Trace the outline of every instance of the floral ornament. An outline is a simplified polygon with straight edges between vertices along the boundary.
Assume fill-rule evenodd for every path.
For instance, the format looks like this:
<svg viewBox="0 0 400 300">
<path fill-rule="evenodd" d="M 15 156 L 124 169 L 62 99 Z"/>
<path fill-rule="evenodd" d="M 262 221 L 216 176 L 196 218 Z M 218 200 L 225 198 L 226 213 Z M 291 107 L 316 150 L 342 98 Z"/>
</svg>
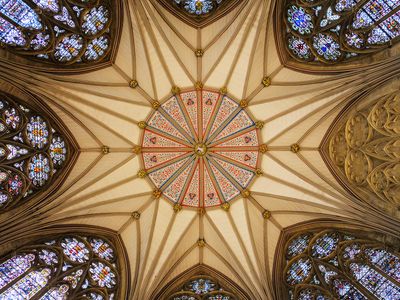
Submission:
<svg viewBox="0 0 400 300">
<path fill-rule="evenodd" d="M 138 175 L 142 177 L 148 176 L 154 185 L 155 189 L 161 191 L 163 196 L 179 206 L 200 207 L 216 206 L 229 202 L 243 194 L 253 180 L 260 166 L 260 130 L 249 114 L 234 100 L 229 97 L 218 92 L 204 89 L 199 94 L 198 90 L 183 92 L 171 97 L 150 115 L 143 128 L 143 140 L 140 153 L 142 160 L 143 168 Z M 202 182 L 204 189 L 199 189 Z"/>
</svg>

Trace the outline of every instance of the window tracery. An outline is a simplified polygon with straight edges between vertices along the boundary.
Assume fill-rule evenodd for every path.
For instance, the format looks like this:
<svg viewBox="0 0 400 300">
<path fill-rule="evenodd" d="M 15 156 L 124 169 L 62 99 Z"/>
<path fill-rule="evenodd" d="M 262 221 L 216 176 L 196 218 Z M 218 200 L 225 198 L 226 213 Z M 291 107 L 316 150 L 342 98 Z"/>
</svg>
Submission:
<svg viewBox="0 0 400 300">
<path fill-rule="evenodd" d="M 109 0 L 34 0 L 30 1 L 22 0 L 0 0 L 0 45 L 14 53 L 26 56 L 41 62 L 65 65 L 80 64 L 89 64 L 103 60 L 111 50 L 115 38 L 113 31 L 115 24 L 116 5 Z"/>
<path fill-rule="evenodd" d="M 201 275 L 193 277 L 184 284 L 180 291 L 176 292 L 171 296 L 170 295 L 169 300 L 234 300 L 238 299 L 237 297 L 228 291 L 225 290 L 217 281 L 210 277 Z"/>
<path fill-rule="evenodd" d="M 283 275 L 289 299 L 299 299 L 303 300 L 314 299 L 375 299 L 394 300 L 400 298 L 400 260 L 399 255 L 380 242 L 360 237 L 356 234 L 338 230 L 321 230 L 297 234 L 288 241 L 285 248 L 286 259 L 286 266 Z"/>
<path fill-rule="evenodd" d="M 248 0 L 153 0 L 162 4 L 166 8 L 174 15 L 181 18 L 185 22 L 194 27 L 203 27 L 213 22 L 225 14 L 238 7 L 242 3 L 246 3 Z"/>
<path fill-rule="evenodd" d="M 30 199 L 35 196 L 44 191 L 62 174 L 69 160 L 72 150 L 67 139 L 57 125 L 43 113 L 24 103 L 12 96 L 4 93 L 0 93 L 0 211 L 4 211 Z"/>
<path fill-rule="evenodd" d="M 348 61 L 369 54 L 374 53 L 393 44 L 400 39 L 400 2 L 391 0 L 330 0 L 326 1 L 316 0 L 288 0 L 283 2 L 282 17 L 285 23 L 284 36 L 286 49 L 290 55 L 298 61 L 324 65 L 335 64 Z"/>
<path fill-rule="evenodd" d="M 0 299 L 10 299 L 61 300 L 65 299 L 98 300 L 118 299 L 119 269 L 115 250 L 111 243 L 102 237 L 78 235 L 61 235 L 54 238 L 41 241 L 22 247 L 15 252 L 0 260 Z"/>
<path fill-rule="evenodd" d="M 400 133 L 399 119 L 400 113 L 400 96 L 398 91 L 377 98 L 373 97 L 364 100 L 350 109 L 343 114 L 339 114 L 339 118 L 329 136 L 326 143 L 328 157 L 334 168 L 344 180 L 348 182 L 348 187 L 363 199 L 380 199 L 378 204 L 382 207 L 397 207 L 400 203 L 400 162 L 399 147 L 400 143 L 398 137 Z"/>
</svg>

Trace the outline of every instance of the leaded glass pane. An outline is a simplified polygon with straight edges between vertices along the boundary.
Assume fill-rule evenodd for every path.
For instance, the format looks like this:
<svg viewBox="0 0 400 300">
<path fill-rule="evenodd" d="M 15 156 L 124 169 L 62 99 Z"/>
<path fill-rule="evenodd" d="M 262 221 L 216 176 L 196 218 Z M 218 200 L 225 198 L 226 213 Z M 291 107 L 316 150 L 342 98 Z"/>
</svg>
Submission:
<svg viewBox="0 0 400 300">
<path fill-rule="evenodd" d="M 0 40 L 3 46 L 9 50 L 22 55 L 27 54 L 31 58 L 45 62 L 63 64 L 75 64 L 90 63 L 102 60 L 110 52 L 112 41 L 112 26 L 113 14 L 112 7 L 115 6 L 111 0 L 90 1 L 44 0 L 0 0 Z"/>
<path fill-rule="evenodd" d="M 330 230 L 319 232 L 314 231 L 299 234 L 289 239 L 286 248 L 287 265 L 284 272 L 284 280 L 288 288 L 288 298 L 293 299 L 353 299 L 386 299 L 391 300 L 400 299 L 400 286 L 399 282 L 400 260 L 398 256 L 378 243 L 367 239 L 361 239 L 355 235 L 339 231 Z M 314 236 L 310 241 L 306 238 Z"/>
<path fill-rule="evenodd" d="M 286 27 L 283 31 L 286 37 L 286 44 L 290 54 L 295 58 L 304 62 L 313 62 L 319 64 L 332 64 L 352 59 L 363 54 L 373 53 L 397 41 L 400 34 L 400 2 L 392 0 L 372 0 L 368 1 L 352 0 L 302 1 L 287 0 L 283 2 L 284 13 L 281 17 L 285 19 Z"/>
<path fill-rule="evenodd" d="M 115 299 L 119 284 L 118 267 L 114 250 L 111 243 L 100 237 L 77 236 L 61 236 L 51 240 L 45 240 L 22 248 L 9 258 L 3 259 L 0 265 L 0 299 L 8 300 L 13 299 L 33 299 L 48 300 L 81 299 L 110 300 Z"/>
</svg>

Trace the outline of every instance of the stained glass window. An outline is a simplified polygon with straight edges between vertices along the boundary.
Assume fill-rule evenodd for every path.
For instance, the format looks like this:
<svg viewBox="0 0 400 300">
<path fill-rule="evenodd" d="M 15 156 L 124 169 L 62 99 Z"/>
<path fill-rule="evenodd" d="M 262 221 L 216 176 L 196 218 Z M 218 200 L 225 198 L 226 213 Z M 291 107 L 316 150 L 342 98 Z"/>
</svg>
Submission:
<svg viewBox="0 0 400 300">
<path fill-rule="evenodd" d="M 394 300 L 400 299 L 400 259 L 398 254 L 389 250 L 386 246 L 378 242 L 367 239 L 362 239 L 352 234 L 340 231 L 309 232 L 292 237 L 287 244 L 286 252 L 287 265 L 284 272 L 284 280 L 288 290 L 288 299 L 312 299 L 371 299 Z"/>
<path fill-rule="evenodd" d="M 116 258 L 116 253 L 111 243 L 104 238 L 89 236 L 69 235 L 67 236 L 59 236 L 53 239 L 40 241 L 28 246 L 23 247 L 7 257 L 0 260 L 0 300 L 21 299 L 56 300 L 79 299 L 107 300 L 118 299 L 119 267 Z"/>
<path fill-rule="evenodd" d="M 144 130 L 142 142 L 142 161 L 143 167 L 156 189 L 162 191 L 164 197 L 173 202 L 183 206 L 198 207 L 208 207 L 220 205 L 240 196 L 242 191 L 247 188 L 254 178 L 260 165 L 260 158 L 259 147 L 260 143 L 259 130 L 249 114 L 233 99 L 218 92 L 207 90 L 199 91 L 195 90 L 183 92 L 170 98 L 147 118 L 147 126 Z M 200 184 L 204 184 L 204 189 L 200 189 Z"/>
<path fill-rule="evenodd" d="M 112 42 L 113 12 L 114 6 L 110 0 L 93 1 L 89 0 L 77 0 L 73 1 L 59 0 L 0 0 L 0 41 L 2 46 L 16 53 L 29 56 L 40 61 L 61 64 L 77 64 L 93 62 L 102 60 L 110 51 Z"/>
<path fill-rule="evenodd" d="M 170 300 L 196 300 L 200 299 L 205 300 L 237 300 L 238 298 L 233 294 L 225 289 L 214 279 L 210 277 L 200 275 L 193 277 L 188 281 L 187 281 L 181 289 L 168 298 Z"/>
<path fill-rule="evenodd" d="M 354 0 L 329 0 L 325 1 L 315 0 L 287 0 L 283 2 L 284 8 L 282 17 L 285 21 L 285 32 L 286 45 L 289 52 L 295 59 L 305 62 L 313 62 L 319 64 L 333 64 L 366 54 L 376 52 L 396 42 L 400 37 L 400 2 L 391 0 L 372 0 L 368 1 Z"/>
<path fill-rule="evenodd" d="M 225 0 L 171 0 L 173 1 L 179 6 L 186 10 L 189 14 L 191 14 L 195 16 L 198 15 L 203 15 L 208 14 L 214 10 L 218 8 L 218 6 Z"/>
<path fill-rule="evenodd" d="M 70 147 L 68 142 L 57 125 L 43 113 L 20 101 L 16 98 L 0 92 L 0 211 L 11 208 L 22 201 L 26 201 L 47 188 L 56 180 L 65 168 L 71 151 Z"/>
</svg>

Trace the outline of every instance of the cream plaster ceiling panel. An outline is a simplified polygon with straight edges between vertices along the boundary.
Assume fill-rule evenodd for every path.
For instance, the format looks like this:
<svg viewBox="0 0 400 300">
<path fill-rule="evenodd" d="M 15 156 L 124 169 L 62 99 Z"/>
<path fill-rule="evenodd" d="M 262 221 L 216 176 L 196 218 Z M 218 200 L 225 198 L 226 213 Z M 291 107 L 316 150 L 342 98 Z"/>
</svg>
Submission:
<svg viewBox="0 0 400 300">
<path fill-rule="evenodd" d="M 119 50 L 114 65 L 98 71 L 77 75 L 28 74 L 22 69 L 2 72 L 1 77 L 24 80 L 24 87 L 46 96 L 45 100 L 59 115 L 69 127 L 79 145 L 81 153 L 75 166 L 54 202 L 48 204 L 48 210 L 40 220 L 39 225 L 66 224 L 90 224 L 109 228 L 119 233 L 124 241 L 129 259 L 131 276 L 129 300 L 150 299 L 175 276 L 193 266 L 204 263 L 222 272 L 236 282 L 254 299 L 273 299 L 272 272 L 275 251 L 281 231 L 286 227 L 305 221 L 320 218 L 345 218 L 362 219 L 367 209 L 352 202 L 352 198 L 338 185 L 321 158 L 319 148 L 322 138 L 333 120 L 353 95 L 369 83 L 358 71 L 342 75 L 309 75 L 285 68 L 280 62 L 276 49 L 272 21 L 273 2 L 266 0 L 250 0 L 240 10 L 236 9 L 205 28 L 195 29 L 176 18 L 155 1 L 141 0 L 125 0 L 124 5 L 124 22 Z M 223 208 L 217 206 L 200 210 L 175 205 L 157 193 L 146 173 L 141 173 L 142 166 L 140 149 L 143 125 L 153 111 L 171 97 L 171 89 L 176 86 L 183 90 L 201 88 L 200 84 L 217 91 L 225 87 L 228 96 L 235 101 L 246 100 L 244 108 L 254 120 L 263 122 L 260 144 L 267 143 L 268 151 L 260 154 L 261 162 L 258 176 L 238 197 Z M 378 221 L 385 225 L 385 220 L 379 215 L 375 215 Z M 195 55 L 197 49 L 202 49 L 202 55 Z M 370 73 L 371 80 L 378 76 Z"/>
</svg>

